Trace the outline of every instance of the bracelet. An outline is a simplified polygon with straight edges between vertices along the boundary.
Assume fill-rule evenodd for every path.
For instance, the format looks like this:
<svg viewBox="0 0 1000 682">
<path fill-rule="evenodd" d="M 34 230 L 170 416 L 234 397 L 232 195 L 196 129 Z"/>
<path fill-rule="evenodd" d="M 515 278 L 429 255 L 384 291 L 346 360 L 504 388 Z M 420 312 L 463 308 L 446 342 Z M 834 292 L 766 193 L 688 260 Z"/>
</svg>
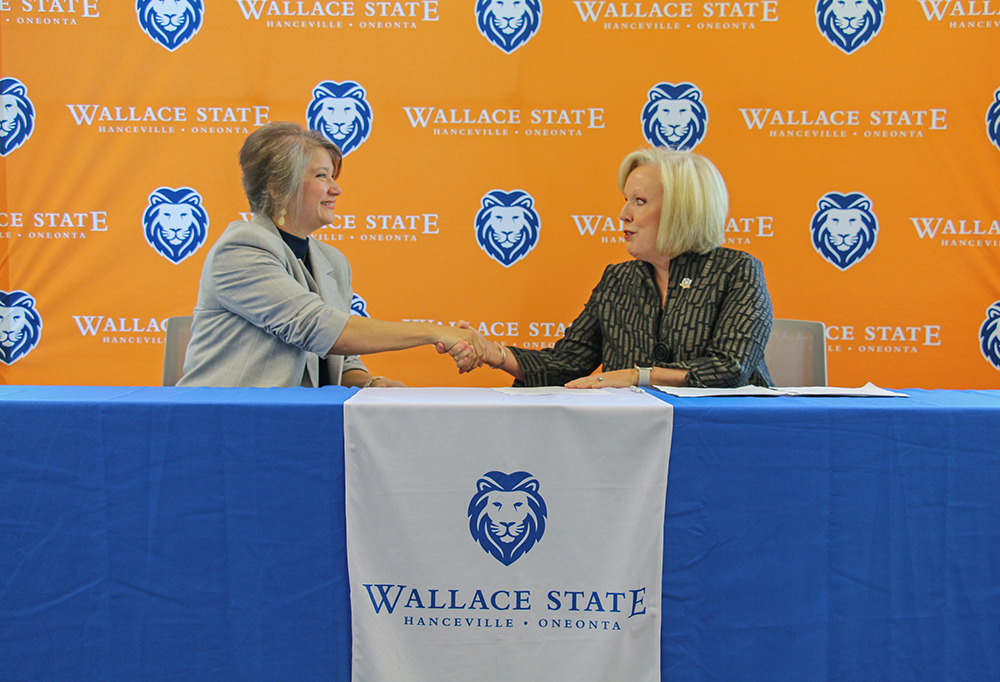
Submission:
<svg viewBox="0 0 1000 682">
<path fill-rule="evenodd" d="M 497 343 L 496 345 L 500 348 L 502 356 L 500 362 L 496 365 L 490 365 L 489 363 L 485 363 L 492 369 L 501 369 L 504 365 L 507 358 L 507 354 L 505 346 L 503 344 Z"/>
<path fill-rule="evenodd" d="M 369 388 L 375 381 L 380 380 L 386 380 L 388 377 L 380 376 L 371 376 L 365 383 L 361 388 Z"/>
</svg>

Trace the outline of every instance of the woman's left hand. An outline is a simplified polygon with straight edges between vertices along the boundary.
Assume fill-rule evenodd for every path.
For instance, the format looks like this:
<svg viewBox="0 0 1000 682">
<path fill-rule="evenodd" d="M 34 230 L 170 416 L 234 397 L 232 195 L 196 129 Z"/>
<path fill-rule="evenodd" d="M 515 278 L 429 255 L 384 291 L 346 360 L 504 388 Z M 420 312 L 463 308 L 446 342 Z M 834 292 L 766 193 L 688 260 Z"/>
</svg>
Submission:
<svg viewBox="0 0 1000 682">
<path fill-rule="evenodd" d="M 382 377 L 378 377 L 371 383 L 371 387 L 407 387 L 404 383 L 399 381 Z"/>
<path fill-rule="evenodd" d="M 630 387 L 636 385 L 638 381 L 638 370 L 634 369 L 625 369 L 607 372 L 603 372 L 574 380 L 564 385 L 568 388 L 582 388 L 586 389 L 593 388 L 616 387 Z"/>
</svg>

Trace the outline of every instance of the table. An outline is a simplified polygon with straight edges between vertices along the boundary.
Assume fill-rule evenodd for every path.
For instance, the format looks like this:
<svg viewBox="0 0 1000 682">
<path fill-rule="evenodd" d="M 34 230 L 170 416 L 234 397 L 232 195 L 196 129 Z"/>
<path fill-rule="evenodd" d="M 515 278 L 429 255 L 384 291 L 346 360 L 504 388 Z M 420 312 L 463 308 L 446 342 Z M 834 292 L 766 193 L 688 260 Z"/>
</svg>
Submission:
<svg viewBox="0 0 1000 682">
<path fill-rule="evenodd" d="M 342 407 L 350 389 L 212 389 L 4 386 L 0 392 L 0 680 L 349 680 L 350 620 L 344 544 Z M 660 398 L 674 405 L 674 430 L 665 519 L 662 680 L 983 680 L 1000 678 L 1000 391 L 906 391 L 911 398 Z"/>
<path fill-rule="evenodd" d="M 1000 392 L 906 391 L 911 398 L 664 398 L 676 406 L 665 527 L 663 680 L 988 680 L 1000 678 Z"/>
</svg>

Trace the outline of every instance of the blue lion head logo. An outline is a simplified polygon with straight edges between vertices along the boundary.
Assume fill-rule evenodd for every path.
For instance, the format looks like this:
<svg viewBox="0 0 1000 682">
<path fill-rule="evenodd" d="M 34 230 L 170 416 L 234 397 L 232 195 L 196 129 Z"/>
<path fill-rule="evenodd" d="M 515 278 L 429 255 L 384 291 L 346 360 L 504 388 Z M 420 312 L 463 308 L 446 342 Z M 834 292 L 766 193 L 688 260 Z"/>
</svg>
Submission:
<svg viewBox="0 0 1000 682">
<path fill-rule="evenodd" d="M 27 94 L 27 89 L 25 85 L 15 78 L 1 78 L 0 83 L 0 107 L 2 107 L 0 122 L 0 156 L 6 156 L 26 142 L 33 134 L 35 113 L 33 105 Z"/>
<path fill-rule="evenodd" d="M 542 13 L 541 0 L 477 0 L 475 9 L 478 29 L 487 40 L 506 54 L 510 54 L 528 42 L 539 30 Z"/>
<path fill-rule="evenodd" d="M 527 193 L 521 190 L 514 190 L 508 193 L 495 188 L 482 197 L 481 206 L 475 217 L 476 237 L 479 246 L 492 258 L 505 267 L 509 267 L 524 258 L 538 243 L 540 227 L 540 218 L 534 207 L 534 199 Z"/>
<path fill-rule="evenodd" d="M 836 192 L 829 192 L 818 201 L 818 211 L 812 216 L 811 227 L 812 243 L 817 252 L 828 262 L 844 271 L 861 261 L 874 249 L 877 240 L 878 220 L 871 210 L 872 201 L 862 193 L 841 194 Z"/>
<path fill-rule="evenodd" d="M 1000 87 L 994 93 L 994 97 L 993 101 L 988 109 L 986 116 L 987 133 L 989 138 L 993 145 L 1000 149 Z"/>
<path fill-rule="evenodd" d="M 359 84 L 350 80 L 339 83 L 332 81 L 320 82 L 313 90 L 311 100 L 306 113 L 309 128 L 320 133 L 327 139 L 337 145 L 345 157 L 360 146 L 369 138 L 373 119 L 372 109 L 366 99 L 366 90 Z"/>
<path fill-rule="evenodd" d="M 708 112 L 702 100 L 702 91 L 692 83 L 674 84 L 663 82 L 650 89 L 641 117 L 644 137 L 651 146 L 667 147 L 677 151 L 688 151 L 694 149 L 705 137 L 708 121 Z"/>
<path fill-rule="evenodd" d="M 155 250 L 173 263 L 178 264 L 196 252 L 206 242 L 209 226 L 209 217 L 202 205 L 202 198 L 198 192 L 188 187 L 174 189 L 167 187 L 160 187 L 150 194 L 142 219 L 146 241 Z"/>
<path fill-rule="evenodd" d="M 0 361 L 7 365 L 11 365 L 29 353 L 38 345 L 42 328 L 42 320 L 36 308 L 36 300 L 25 291 L 16 290 L 8 293 L 0 289 Z"/>
<path fill-rule="evenodd" d="M 530 550 L 541 538 L 544 533 L 547 511 L 545 503 L 539 492 L 539 482 L 530 473 L 522 471 L 507 474 L 497 471 L 490 471 L 477 481 L 477 491 L 470 502 L 468 512 L 471 535 L 484 549 L 507 567 Z"/>
<path fill-rule="evenodd" d="M 986 309 L 986 318 L 979 329 L 980 349 L 985 359 L 996 369 L 1000 370 L 1000 301 L 996 301 Z"/>
<path fill-rule="evenodd" d="M 883 0 L 818 0 L 816 7 L 817 24 L 821 33 L 830 42 L 848 55 L 871 41 L 880 31 L 883 25 L 885 10 Z"/>
<path fill-rule="evenodd" d="M 143 31 L 155 42 L 172 52 L 191 40 L 202 28 L 204 16 L 203 0 L 136 0 L 136 10 L 139 24 Z"/>
<path fill-rule="evenodd" d="M 354 292 L 350 306 L 350 313 L 362 317 L 370 318 L 370 315 L 367 310 L 367 302 L 361 296 Z"/>
</svg>

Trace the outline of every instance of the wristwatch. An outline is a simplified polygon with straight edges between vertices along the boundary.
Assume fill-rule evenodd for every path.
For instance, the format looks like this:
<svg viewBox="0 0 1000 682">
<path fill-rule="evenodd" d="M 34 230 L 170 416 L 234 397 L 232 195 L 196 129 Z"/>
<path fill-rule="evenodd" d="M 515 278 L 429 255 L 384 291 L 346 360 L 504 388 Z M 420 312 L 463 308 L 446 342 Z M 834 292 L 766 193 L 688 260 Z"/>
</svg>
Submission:
<svg viewBox="0 0 1000 682">
<path fill-rule="evenodd" d="M 645 387 L 650 387 L 652 367 L 641 367 L 637 365 L 634 368 L 638 370 L 639 374 L 638 386 Z"/>
</svg>

